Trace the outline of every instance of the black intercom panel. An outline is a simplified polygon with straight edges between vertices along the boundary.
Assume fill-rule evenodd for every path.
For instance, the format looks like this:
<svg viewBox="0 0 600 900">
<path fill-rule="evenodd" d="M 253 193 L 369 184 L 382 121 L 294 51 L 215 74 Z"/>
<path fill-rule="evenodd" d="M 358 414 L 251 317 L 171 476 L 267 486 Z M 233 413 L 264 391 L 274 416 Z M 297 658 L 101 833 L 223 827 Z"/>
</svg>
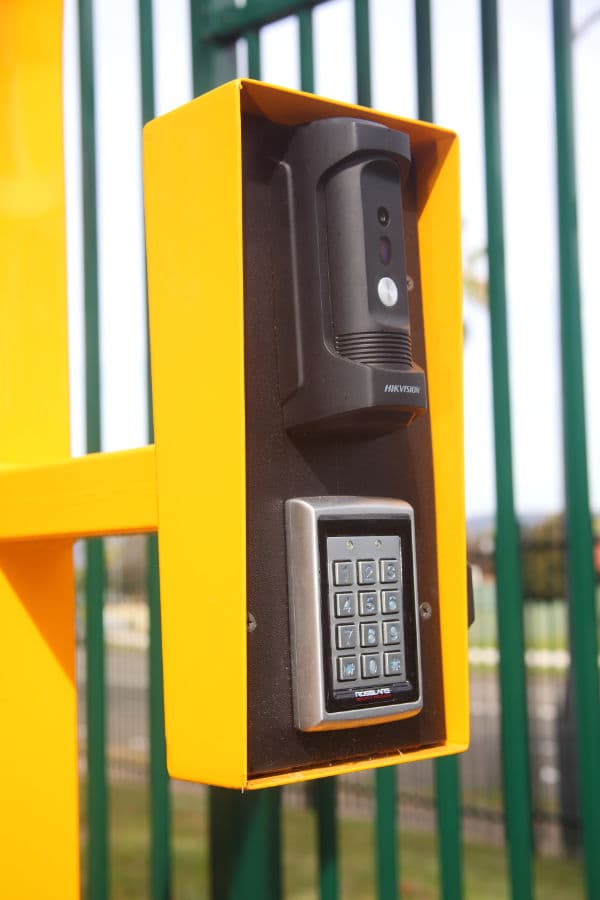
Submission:
<svg viewBox="0 0 600 900">
<path fill-rule="evenodd" d="M 438 606 L 434 493 L 429 416 L 422 395 L 375 391 L 382 370 L 389 384 L 426 385 L 426 363 L 421 305 L 414 174 L 407 159 L 396 161 L 387 205 L 376 196 L 376 210 L 384 206 L 397 223 L 401 198 L 403 260 L 393 272 L 400 294 L 402 266 L 406 273 L 397 319 L 389 325 L 384 302 L 372 317 L 368 286 L 360 321 L 343 309 L 344 275 L 337 299 L 324 312 L 320 282 L 323 258 L 295 245 L 293 234 L 313 241 L 294 208 L 294 164 L 289 155 L 303 127 L 290 128 L 270 122 L 257 112 L 242 119 L 243 174 L 247 514 L 248 657 L 248 770 L 255 775 L 382 755 L 441 744 L 445 734 Z M 414 626 L 419 638 L 421 672 L 418 709 L 404 718 L 328 730 L 304 730 L 298 726 L 294 708 L 294 679 L 289 617 L 288 542 L 286 538 L 286 503 L 294 498 L 345 497 L 403 500 L 414 512 L 414 570 L 420 604 L 427 604 L 427 617 L 420 617 L 415 605 Z M 410 359 L 392 348 L 395 358 L 353 359 L 336 339 L 355 332 L 347 328 L 410 337 Z M 389 182 L 388 156 L 376 179 Z M 379 222 L 373 232 L 378 238 L 391 233 Z M 327 216 L 318 215 L 318 227 L 327 232 Z M 330 203 L 335 221 L 340 217 L 335 196 Z M 381 629 L 380 666 L 386 661 Z M 332 248 L 330 257 L 335 271 L 338 249 Z M 339 246 L 350 240 L 340 227 Z M 386 265 L 365 258 L 363 267 Z M 370 534 L 378 538 L 381 522 Z M 338 365 L 346 377 L 333 371 Z M 313 208 L 307 193 L 306 208 Z"/>
<path fill-rule="evenodd" d="M 288 130 L 271 180 L 271 204 L 277 249 L 272 272 L 278 281 L 274 299 L 278 338 L 280 384 L 285 426 L 296 433 L 383 432 L 408 423 L 427 406 L 425 374 L 413 359 L 409 319 L 404 227 L 403 196 L 410 168 L 410 148 L 408 135 L 362 119 L 336 118 L 319 120 Z"/>
</svg>

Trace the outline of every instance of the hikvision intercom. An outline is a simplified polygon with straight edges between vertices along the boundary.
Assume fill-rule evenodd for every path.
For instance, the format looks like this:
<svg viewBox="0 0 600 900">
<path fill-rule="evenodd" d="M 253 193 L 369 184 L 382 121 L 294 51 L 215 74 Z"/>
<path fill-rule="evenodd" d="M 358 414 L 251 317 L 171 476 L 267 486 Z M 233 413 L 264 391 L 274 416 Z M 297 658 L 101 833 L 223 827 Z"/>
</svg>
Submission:
<svg viewBox="0 0 600 900">
<path fill-rule="evenodd" d="M 272 141 L 281 143 L 281 157 L 273 173 L 272 213 L 278 224 L 274 236 L 273 272 L 278 284 L 274 295 L 279 333 L 280 382 L 286 427 L 298 431 L 335 431 L 370 432 L 391 430 L 408 423 L 427 406 L 425 373 L 413 360 L 408 301 L 403 200 L 410 173 L 410 141 L 407 133 L 354 117 L 332 117 L 272 133 Z"/>
<path fill-rule="evenodd" d="M 148 125 L 144 140 L 148 269 L 156 440 L 166 733 L 169 770 L 173 776 L 227 786 L 253 788 L 456 752 L 468 742 L 467 619 L 462 451 L 461 312 L 457 142 L 454 134 L 435 127 L 249 81 L 228 84 Z"/>
</svg>

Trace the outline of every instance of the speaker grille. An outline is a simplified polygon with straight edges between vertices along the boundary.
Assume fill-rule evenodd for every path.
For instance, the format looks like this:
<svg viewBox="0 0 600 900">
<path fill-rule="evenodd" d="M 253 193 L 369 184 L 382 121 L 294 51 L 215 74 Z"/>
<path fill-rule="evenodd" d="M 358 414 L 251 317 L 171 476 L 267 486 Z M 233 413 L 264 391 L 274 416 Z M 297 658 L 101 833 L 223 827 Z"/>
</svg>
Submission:
<svg viewBox="0 0 600 900">
<path fill-rule="evenodd" d="M 411 340 L 409 333 L 399 332 L 365 332 L 340 335 L 335 337 L 335 346 L 338 353 L 345 357 L 364 364 L 379 366 L 409 368 L 413 367 Z"/>
</svg>

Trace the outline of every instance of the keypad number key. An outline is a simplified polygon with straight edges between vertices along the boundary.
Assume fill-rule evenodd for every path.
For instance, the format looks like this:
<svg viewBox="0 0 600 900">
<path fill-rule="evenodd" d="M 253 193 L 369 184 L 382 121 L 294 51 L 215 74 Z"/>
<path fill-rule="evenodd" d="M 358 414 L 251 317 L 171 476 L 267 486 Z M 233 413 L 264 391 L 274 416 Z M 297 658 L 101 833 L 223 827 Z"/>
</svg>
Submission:
<svg viewBox="0 0 600 900">
<path fill-rule="evenodd" d="M 338 625 L 336 629 L 336 644 L 338 649 L 353 649 L 356 645 L 356 625 Z"/>
<path fill-rule="evenodd" d="M 359 584 L 364 585 L 374 584 L 377 579 L 377 574 L 375 562 L 374 560 L 363 560 L 358 562 L 358 580 Z"/>
<path fill-rule="evenodd" d="M 391 614 L 398 613 L 400 609 L 400 596 L 398 591 L 394 590 L 384 590 L 382 593 L 382 612 L 385 614 Z"/>
<path fill-rule="evenodd" d="M 362 666 L 362 672 L 363 678 L 375 678 L 381 676 L 381 667 L 379 654 L 363 654 L 361 658 Z"/>
<path fill-rule="evenodd" d="M 384 559 L 380 561 L 380 580 L 384 583 L 393 583 L 399 581 L 399 567 L 398 560 L 394 559 Z"/>
<path fill-rule="evenodd" d="M 356 604 L 354 595 L 351 593 L 338 593 L 335 595 L 336 613 L 337 617 L 353 617 L 356 612 Z"/>
<path fill-rule="evenodd" d="M 386 645 L 397 644 L 401 643 L 402 635 L 401 627 L 399 621 L 392 622 L 383 622 L 383 643 Z"/>
<path fill-rule="evenodd" d="M 358 665 L 356 656 L 346 656 L 338 658 L 338 679 L 340 682 L 345 681 L 352 681 L 357 679 L 358 675 Z"/>
<path fill-rule="evenodd" d="M 363 616 L 367 615 L 372 616 L 377 615 L 378 610 L 377 595 L 377 591 L 370 591 L 368 592 L 359 592 L 359 602 L 360 614 Z"/>
<path fill-rule="evenodd" d="M 348 586 L 352 584 L 354 579 L 354 564 L 350 561 L 339 561 L 334 563 L 334 584 L 337 586 Z"/>
<path fill-rule="evenodd" d="M 379 627 L 377 623 L 369 623 L 365 624 L 361 624 L 360 628 L 361 634 L 361 646 L 366 647 L 377 647 L 379 640 Z"/>
<path fill-rule="evenodd" d="M 386 676 L 395 676 L 401 680 L 405 680 L 405 672 L 404 653 L 397 651 L 395 652 L 386 652 L 384 655 L 384 671 Z"/>
</svg>

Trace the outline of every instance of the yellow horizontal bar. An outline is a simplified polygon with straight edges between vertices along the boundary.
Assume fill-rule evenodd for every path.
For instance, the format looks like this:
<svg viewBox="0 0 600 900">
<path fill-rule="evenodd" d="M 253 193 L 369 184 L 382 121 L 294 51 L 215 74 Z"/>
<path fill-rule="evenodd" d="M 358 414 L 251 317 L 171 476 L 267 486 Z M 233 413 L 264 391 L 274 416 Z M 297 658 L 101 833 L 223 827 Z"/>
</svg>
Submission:
<svg viewBox="0 0 600 900">
<path fill-rule="evenodd" d="M 134 532 L 157 531 L 155 448 L 151 445 L 139 449 L 107 453 L 100 453 L 34 466 L 0 466 L 0 541 L 8 541 L 56 537 L 72 538 Z"/>
</svg>

